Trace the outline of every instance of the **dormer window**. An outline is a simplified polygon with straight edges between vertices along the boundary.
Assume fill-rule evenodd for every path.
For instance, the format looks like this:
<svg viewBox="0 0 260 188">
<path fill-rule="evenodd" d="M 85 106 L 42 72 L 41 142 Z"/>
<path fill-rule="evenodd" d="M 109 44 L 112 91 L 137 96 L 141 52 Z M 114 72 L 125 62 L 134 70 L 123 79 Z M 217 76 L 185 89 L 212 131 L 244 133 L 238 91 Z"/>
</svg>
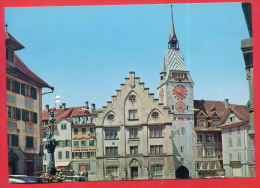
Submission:
<svg viewBox="0 0 260 188">
<path fill-rule="evenodd" d="M 219 122 L 218 120 L 212 120 L 211 126 L 216 126 L 220 123 Z"/>
<path fill-rule="evenodd" d="M 199 120 L 199 127 L 205 127 L 205 120 Z"/>
<path fill-rule="evenodd" d="M 6 60 L 10 61 L 11 62 L 15 61 L 14 60 L 14 52 L 12 50 L 8 49 L 6 49 Z"/>
</svg>

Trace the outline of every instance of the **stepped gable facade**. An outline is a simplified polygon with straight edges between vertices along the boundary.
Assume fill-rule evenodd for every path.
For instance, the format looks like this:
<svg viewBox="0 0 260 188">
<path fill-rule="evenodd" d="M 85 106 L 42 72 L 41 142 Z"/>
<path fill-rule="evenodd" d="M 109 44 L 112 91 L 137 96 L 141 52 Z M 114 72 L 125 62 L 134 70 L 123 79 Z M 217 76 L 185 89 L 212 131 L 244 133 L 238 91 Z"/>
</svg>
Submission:
<svg viewBox="0 0 260 188">
<path fill-rule="evenodd" d="M 144 83 L 141 82 L 139 77 L 136 77 L 134 72 L 130 72 L 129 78 L 125 78 L 125 83 L 121 84 L 121 88 L 116 91 L 116 95 L 112 96 L 112 100 L 107 102 L 107 105 L 98 111 L 98 117 L 93 120 L 96 126 L 97 148 L 96 158 L 97 162 L 97 173 L 96 175 L 98 180 L 115 179 L 119 180 L 130 179 L 170 179 L 174 178 L 172 140 L 171 130 L 172 123 L 172 119 L 168 108 L 159 103 L 158 99 L 154 99 L 154 95 L 149 92 L 149 88 L 145 88 Z"/>
</svg>

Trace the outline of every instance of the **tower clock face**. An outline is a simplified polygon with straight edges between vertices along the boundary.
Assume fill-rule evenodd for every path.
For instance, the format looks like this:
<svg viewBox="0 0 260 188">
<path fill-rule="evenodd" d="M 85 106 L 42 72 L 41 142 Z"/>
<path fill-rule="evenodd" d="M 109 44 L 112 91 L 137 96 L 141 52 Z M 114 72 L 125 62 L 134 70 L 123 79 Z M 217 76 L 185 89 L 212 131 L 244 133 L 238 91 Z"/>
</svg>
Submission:
<svg viewBox="0 0 260 188">
<path fill-rule="evenodd" d="M 179 101 L 175 104 L 175 108 L 178 113 L 183 113 L 185 109 L 185 104 L 183 103 L 185 102 Z"/>
<path fill-rule="evenodd" d="M 159 92 L 159 97 L 160 101 L 163 101 L 164 99 L 164 89 L 162 87 Z"/>
<path fill-rule="evenodd" d="M 173 93 L 172 93 L 175 98 L 179 100 L 182 100 L 186 98 L 187 94 L 187 89 L 182 85 L 178 85 L 173 88 Z"/>
</svg>

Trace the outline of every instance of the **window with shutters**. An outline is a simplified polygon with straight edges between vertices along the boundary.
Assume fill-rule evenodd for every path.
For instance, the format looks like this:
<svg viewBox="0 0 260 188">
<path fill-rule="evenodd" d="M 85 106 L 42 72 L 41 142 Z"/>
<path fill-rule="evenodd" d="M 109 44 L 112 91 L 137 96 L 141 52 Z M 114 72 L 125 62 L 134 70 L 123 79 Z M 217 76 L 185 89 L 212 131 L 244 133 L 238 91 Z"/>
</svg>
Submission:
<svg viewBox="0 0 260 188">
<path fill-rule="evenodd" d="M 11 85 L 12 79 L 11 81 L 8 77 L 6 80 L 6 89 L 9 91 L 11 91 L 12 83 Z"/>
<path fill-rule="evenodd" d="M 66 129 L 66 124 L 61 124 L 61 130 L 66 130 L 67 128 Z"/>
<path fill-rule="evenodd" d="M 237 139 L 237 146 L 241 146 L 241 138 L 239 136 Z"/>
<path fill-rule="evenodd" d="M 197 135 L 197 142 L 199 143 L 203 142 L 203 135 Z"/>
<path fill-rule="evenodd" d="M 77 140 L 73 142 L 74 147 L 79 147 L 79 140 L 78 142 Z"/>
<path fill-rule="evenodd" d="M 213 135 L 212 134 L 208 134 L 207 136 L 206 134 L 206 142 L 213 142 Z"/>
<path fill-rule="evenodd" d="M 96 156 L 96 152 L 89 152 L 90 154 L 90 158 L 95 158 Z"/>
<path fill-rule="evenodd" d="M 240 152 L 238 153 L 237 154 L 238 161 L 241 161 L 241 153 Z"/>
<path fill-rule="evenodd" d="M 90 127 L 89 130 L 90 134 L 95 134 L 95 127 Z"/>
<path fill-rule="evenodd" d="M 60 150 L 58 153 L 58 158 L 61 159 L 62 159 L 62 152 Z"/>
<path fill-rule="evenodd" d="M 74 128 L 74 135 L 78 135 L 78 128 Z"/>
<path fill-rule="evenodd" d="M 70 158 L 70 152 L 68 151 L 66 151 L 66 157 L 67 159 Z"/>
<path fill-rule="evenodd" d="M 32 136 L 26 136 L 26 148 L 33 148 L 34 145 L 33 138 Z"/>
<path fill-rule="evenodd" d="M 91 139 L 93 140 L 89 140 L 89 146 L 95 146 L 95 140 Z"/>
<path fill-rule="evenodd" d="M 232 138 L 230 138 L 229 137 L 228 142 L 229 147 L 232 147 Z"/>
<path fill-rule="evenodd" d="M 8 145 L 11 146 L 18 146 L 19 142 L 18 144 L 19 141 L 17 140 L 19 139 L 18 135 L 13 134 L 9 134 L 8 137 Z"/>
<path fill-rule="evenodd" d="M 81 140 L 81 147 L 85 147 L 86 145 L 86 140 Z"/>
</svg>

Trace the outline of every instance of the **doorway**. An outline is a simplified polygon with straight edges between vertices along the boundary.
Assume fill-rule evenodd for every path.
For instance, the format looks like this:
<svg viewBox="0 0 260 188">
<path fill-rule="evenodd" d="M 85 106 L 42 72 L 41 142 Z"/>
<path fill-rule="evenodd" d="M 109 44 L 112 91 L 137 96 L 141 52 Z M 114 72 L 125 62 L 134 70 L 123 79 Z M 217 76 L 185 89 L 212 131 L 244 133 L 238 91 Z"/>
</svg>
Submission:
<svg viewBox="0 0 260 188">
<path fill-rule="evenodd" d="M 31 176 L 35 175 L 34 174 L 34 165 L 33 161 L 26 161 L 26 175 Z"/>
<path fill-rule="evenodd" d="M 135 167 L 131 167 L 131 179 L 138 179 L 138 168 L 136 165 Z"/>
<path fill-rule="evenodd" d="M 185 166 L 181 166 L 176 170 L 175 175 L 176 173 L 176 179 L 189 179 L 189 171 Z"/>
</svg>

